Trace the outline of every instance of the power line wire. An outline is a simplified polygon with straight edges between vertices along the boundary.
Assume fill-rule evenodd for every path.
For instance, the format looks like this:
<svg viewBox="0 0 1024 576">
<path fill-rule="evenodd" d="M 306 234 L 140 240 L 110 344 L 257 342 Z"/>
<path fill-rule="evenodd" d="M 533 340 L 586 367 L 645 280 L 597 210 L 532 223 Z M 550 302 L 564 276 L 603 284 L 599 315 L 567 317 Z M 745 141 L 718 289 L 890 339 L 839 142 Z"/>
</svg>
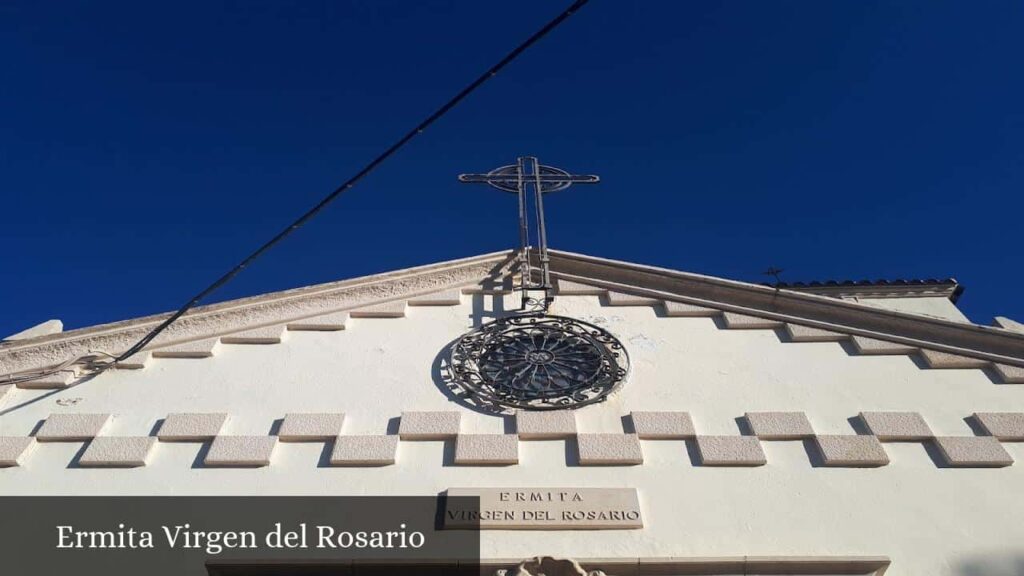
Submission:
<svg viewBox="0 0 1024 576">
<path fill-rule="evenodd" d="M 226 284 L 266 252 L 314 217 L 342 194 L 347 191 L 414 138 L 442 117 L 483 84 L 512 62 L 535 43 L 547 35 L 590 0 L 575 0 L 572 4 L 515 48 L 417 125 L 301 216 L 256 250 L 225 274 L 194 296 L 189 301 L 133 345 L 115 358 L 113 362 L 100 367 L 100 372 L 113 365 L 130 357 L 143 349 L 162 332 L 205 298 Z M 56 373 L 58 369 L 45 374 L 33 374 L 31 378 L 23 377 L 19 381 L 47 376 Z M 6 384 L 11 381 L 0 381 Z"/>
</svg>

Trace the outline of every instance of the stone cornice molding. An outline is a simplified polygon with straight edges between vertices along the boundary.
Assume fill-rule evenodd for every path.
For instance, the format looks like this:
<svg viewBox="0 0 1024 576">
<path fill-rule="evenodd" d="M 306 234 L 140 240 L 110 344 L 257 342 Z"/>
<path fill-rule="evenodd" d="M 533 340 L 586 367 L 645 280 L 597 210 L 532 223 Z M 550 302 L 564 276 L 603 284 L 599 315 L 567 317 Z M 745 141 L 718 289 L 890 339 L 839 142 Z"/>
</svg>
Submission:
<svg viewBox="0 0 1024 576">
<path fill-rule="evenodd" d="M 512 251 L 494 253 L 352 279 L 249 297 L 195 308 L 168 328 L 147 349 L 214 337 L 248 328 L 271 325 L 413 297 L 447 289 L 479 284 L 488 280 L 502 278 L 512 262 Z M 0 344 L 0 374 L 53 366 L 94 351 L 116 354 L 128 348 L 170 314 L 166 313 Z"/>
<path fill-rule="evenodd" d="M 816 294 L 551 250 L 552 277 L 659 301 L 686 303 L 845 334 L 876 339 L 1024 368 L 1024 333 L 896 311 Z M 165 331 L 148 349 L 217 338 L 223 335 L 397 301 L 446 290 L 473 286 L 485 293 L 499 293 L 509 289 L 509 270 L 516 264 L 511 250 L 364 277 L 255 296 L 196 308 Z M 161 314 L 0 344 L 0 375 L 50 367 L 97 350 L 113 354 L 124 351 L 168 315 Z"/>
<path fill-rule="evenodd" d="M 886 340 L 1016 366 L 1024 366 L 1024 335 L 1002 329 L 889 310 L 855 302 L 830 297 L 648 266 L 610 260 L 555 250 L 550 250 L 551 268 L 554 277 L 617 291 L 622 291 L 664 300 L 683 302 L 851 334 Z"/>
<path fill-rule="evenodd" d="M 876 285 L 837 285 L 803 286 L 783 285 L 779 288 L 789 291 L 821 295 L 836 298 L 905 298 L 938 297 L 945 298 L 955 302 L 962 291 L 962 285 L 949 283 L 945 284 L 937 283 L 938 284 Z"/>
</svg>

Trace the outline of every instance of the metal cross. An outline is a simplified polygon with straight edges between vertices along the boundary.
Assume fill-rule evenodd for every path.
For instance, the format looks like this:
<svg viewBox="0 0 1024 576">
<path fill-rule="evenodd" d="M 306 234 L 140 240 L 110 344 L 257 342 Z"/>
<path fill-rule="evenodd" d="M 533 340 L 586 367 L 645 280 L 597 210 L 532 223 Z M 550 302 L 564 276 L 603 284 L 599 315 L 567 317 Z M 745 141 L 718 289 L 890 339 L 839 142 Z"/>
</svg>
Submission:
<svg viewBox="0 0 1024 576">
<path fill-rule="evenodd" d="M 521 288 L 523 296 L 524 308 L 529 299 L 527 292 L 531 290 L 544 290 L 543 306 L 546 311 L 550 298 L 551 285 L 545 221 L 543 203 L 544 194 L 563 190 L 576 183 L 598 183 L 599 177 L 595 175 L 574 175 L 560 169 L 540 164 L 536 157 L 518 157 L 516 164 L 504 166 L 485 174 L 461 174 L 458 178 L 461 183 L 486 183 L 502 191 L 517 194 L 519 211 Z M 540 284 L 533 284 L 529 254 L 529 219 L 527 207 L 527 187 L 532 185 L 534 192 L 534 201 L 536 216 L 538 256 L 541 268 Z"/>
</svg>

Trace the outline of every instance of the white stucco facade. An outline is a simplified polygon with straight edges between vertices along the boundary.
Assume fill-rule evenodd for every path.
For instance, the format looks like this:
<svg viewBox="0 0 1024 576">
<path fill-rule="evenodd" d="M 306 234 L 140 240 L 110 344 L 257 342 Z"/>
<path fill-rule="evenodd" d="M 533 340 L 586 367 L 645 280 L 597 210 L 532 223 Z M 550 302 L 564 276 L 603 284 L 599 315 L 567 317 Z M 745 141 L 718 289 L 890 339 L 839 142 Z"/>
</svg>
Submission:
<svg viewBox="0 0 1024 576">
<path fill-rule="evenodd" d="M 996 468 L 950 468 L 931 441 L 883 442 L 890 464 L 869 468 L 823 466 L 813 439 L 760 442 L 768 463 L 762 466 L 717 467 L 702 465 L 695 440 L 641 440 L 643 464 L 628 466 L 581 466 L 572 439 L 518 441 L 519 464 L 494 467 L 462 466 L 452 463 L 453 441 L 400 441 L 394 466 L 339 467 L 328 464 L 331 442 L 277 443 L 267 467 L 217 468 L 203 466 L 204 443 L 157 442 L 144 467 L 86 469 L 75 464 L 84 442 L 40 442 L 14 466 L 0 469 L 0 492 L 10 495 L 392 495 L 433 495 L 452 487 L 629 487 L 638 489 L 644 516 L 644 529 L 595 531 L 484 531 L 482 537 L 483 557 L 510 558 L 550 555 L 575 558 L 790 556 L 888 556 L 890 576 L 930 575 L 1017 574 L 1024 564 L 1024 442 L 1000 442 L 1015 464 Z M 513 418 L 482 413 L 452 399 L 439 374 L 446 346 L 474 326 L 517 309 L 519 296 L 469 292 L 455 305 L 408 307 L 400 318 L 350 318 L 340 331 L 287 331 L 277 344 L 219 344 L 209 358 L 151 358 L 141 370 L 108 370 L 95 378 L 62 390 L 14 389 L 0 401 L 0 437 L 30 436 L 53 413 L 101 413 L 113 415 L 102 436 L 152 436 L 168 413 L 229 413 L 222 435 L 272 435 L 286 413 L 325 412 L 346 414 L 341 434 L 394 434 L 402 411 L 459 411 L 461 433 L 515 434 Z M 660 303 L 612 306 L 603 295 L 558 295 L 550 311 L 601 325 L 626 345 L 633 369 L 624 387 L 605 402 L 575 411 L 578 433 L 629 433 L 633 411 L 685 411 L 691 415 L 697 435 L 749 435 L 741 418 L 748 412 L 804 412 L 817 434 L 863 434 L 860 412 L 891 411 L 920 413 L 935 436 L 974 436 L 981 433 L 968 420 L 976 412 L 1024 413 L 1024 386 L 1002 381 L 987 368 L 932 369 L 915 354 L 861 355 L 850 342 L 793 342 L 782 329 L 729 329 L 720 317 L 670 317 Z"/>
</svg>

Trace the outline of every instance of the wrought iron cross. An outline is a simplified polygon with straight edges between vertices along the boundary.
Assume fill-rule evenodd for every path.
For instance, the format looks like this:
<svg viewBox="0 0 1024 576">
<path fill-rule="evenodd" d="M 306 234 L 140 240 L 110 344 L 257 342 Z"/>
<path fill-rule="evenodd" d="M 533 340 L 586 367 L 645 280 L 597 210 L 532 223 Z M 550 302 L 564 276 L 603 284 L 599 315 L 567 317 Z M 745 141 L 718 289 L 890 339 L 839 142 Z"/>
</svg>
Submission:
<svg viewBox="0 0 1024 576">
<path fill-rule="evenodd" d="M 504 166 L 485 174 L 461 174 L 458 178 L 461 183 L 486 183 L 502 191 L 518 194 L 521 286 L 524 308 L 529 300 L 528 290 L 542 290 L 544 294 L 543 306 L 545 311 L 551 299 L 550 261 L 547 250 L 547 239 L 543 203 L 543 196 L 548 193 L 561 191 L 576 183 L 598 183 L 599 177 L 595 175 L 574 175 L 560 169 L 540 164 L 536 157 L 518 157 L 516 164 Z M 538 255 L 541 268 L 540 284 L 533 283 L 529 255 L 530 229 L 527 202 L 527 188 L 532 185 L 534 192 L 535 215 L 537 230 L 537 243 Z"/>
</svg>

